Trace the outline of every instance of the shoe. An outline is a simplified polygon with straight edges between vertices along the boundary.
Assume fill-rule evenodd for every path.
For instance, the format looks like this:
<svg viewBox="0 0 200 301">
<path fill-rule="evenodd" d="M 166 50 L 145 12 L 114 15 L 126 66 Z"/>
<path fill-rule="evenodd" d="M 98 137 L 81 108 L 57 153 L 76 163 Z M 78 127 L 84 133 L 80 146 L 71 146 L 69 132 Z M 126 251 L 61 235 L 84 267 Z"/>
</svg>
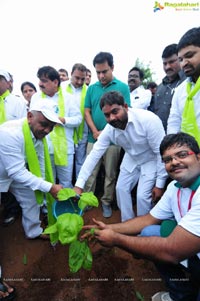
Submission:
<svg viewBox="0 0 200 301">
<path fill-rule="evenodd" d="M 168 292 L 164 293 L 161 297 L 161 301 L 173 301 L 170 296 Z"/>
<path fill-rule="evenodd" d="M 16 218 L 16 216 L 14 215 L 9 215 L 5 217 L 2 224 L 3 226 L 7 226 L 13 224 L 15 222 Z"/>
<path fill-rule="evenodd" d="M 167 292 L 161 291 L 163 292 L 159 292 L 154 295 L 153 295 L 151 300 L 154 301 L 173 301 L 170 297 L 169 293 Z"/>
<path fill-rule="evenodd" d="M 14 287 L 12 286 L 10 286 L 7 284 L 1 279 L 0 282 L 0 292 L 7 293 L 8 293 L 8 295 L 4 297 L 2 296 L 0 296 L 0 300 L 3 301 L 14 300 L 14 299 L 16 295 L 16 291 Z M 14 290 L 11 292 L 9 292 L 10 287 L 11 288 Z"/>
<path fill-rule="evenodd" d="M 103 213 L 103 217 L 108 218 L 112 216 L 112 210 L 110 205 L 108 205 L 102 204 Z"/>
</svg>

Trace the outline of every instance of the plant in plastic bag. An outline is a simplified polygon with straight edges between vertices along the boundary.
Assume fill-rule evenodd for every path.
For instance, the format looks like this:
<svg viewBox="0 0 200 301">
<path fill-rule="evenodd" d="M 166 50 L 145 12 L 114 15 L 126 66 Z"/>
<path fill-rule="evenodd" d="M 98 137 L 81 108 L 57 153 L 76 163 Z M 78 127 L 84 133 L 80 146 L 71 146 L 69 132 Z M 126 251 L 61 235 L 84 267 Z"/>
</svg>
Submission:
<svg viewBox="0 0 200 301">
<path fill-rule="evenodd" d="M 82 268 L 88 270 L 92 269 L 92 254 L 88 244 L 87 240 L 81 242 L 78 239 L 79 234 L 84 224 L 84 221 L 81 215 L 76 213 L 63 213 L 57 217 L 56 223 L 50 226 L 45 229 L 44 234 L 57 234 L 58 239 L 62 245 L 69 244 L 69 266 L 70 272 L 74 273 L 78 272 Z M 78 197 L 73 189 L 67 188 L 63 188 L 58 193 L 58 201 L 64 201 L 68 200 L 71 202 L 78 201 L 78 207 L 80 208 L 80 212 L 84 213 L 84 209 L 88 206 L 98 207 L 98 200 L 95 195 L 91 192 L 87 193 L 83 193 Z"/>
</svg>

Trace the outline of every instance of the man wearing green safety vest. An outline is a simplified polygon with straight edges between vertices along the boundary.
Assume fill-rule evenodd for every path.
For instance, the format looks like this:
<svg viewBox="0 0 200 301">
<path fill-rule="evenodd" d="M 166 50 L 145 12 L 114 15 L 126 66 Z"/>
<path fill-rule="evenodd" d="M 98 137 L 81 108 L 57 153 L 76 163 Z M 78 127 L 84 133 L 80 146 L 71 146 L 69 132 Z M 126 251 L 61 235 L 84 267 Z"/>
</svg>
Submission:
<svg viewBox="0 0 200 301">
<path fill-rule="evenodd" d="M 74 96 L 74 101 L 77 105 L 81 112 L 83 118 L 81 123 L 78 127 L 74 129 L 74 133 L 75 153 L 74 159 L 75 173 L 75 178 L 77 179 L 80 170 L 84 162 L 86 157 L 86 153 L 88 134 L 88 127 L 84 117 L 84 110 L 85 98 L 87 89 L 87 85 L 85 84 L 86 72 L 87 69 L 83 64 L 79 63 L 75 63 L 72 68 L 70 82 L 67 82 L 66 91 Z"/>
<path fill-rule="evenodd" d="M 5 70 L 0 69 L 0 125 L 9 120 L 14 120 L 19 119 L 26 116 L 27 112 L 26 103 L 21 97 L 17 96 L 12 93 L 13 85 L 13 78 L 10 73 Z M 3 225 L 6 226 L 13 223 L 19 215 L 20 211 L 20 208 L 18 203 L 12 194 L 9 191 L 1 194 L 1 201 L 3 205 Z"/>
<path fill-rule="evenodd" d="M 180 131 L 187 133 L 193 136 L 197 141 L 200 147 L 200 84 L 200 27 L 196 27 L 189 30 L 183 35 L 179 42 L 177 47 L 178 51 L 178 55 L 180 63 L 181 68 L 187 77 L 185 81 L 180 85 L 176 89 L 172 100 L 172 104 L 168 121 L 167 133 L 176 133 Z"/>
<path fill-rule="evenodd" d="M 39 79 L 39 86 L 42 92 L 35 93 L 31 98 L 30 109 L 39 96 L 48 100 L 50 105 L 52 104 L 56 111 L 57 115 L 59 119 L 62 123 L 62 125 L 55 127 L 53 131 L 47 136 L 48 145 L 51 158 L 52 166 L 54 175 L 54 179 L 65 188 L 72 187 L 72 179 L 74 156 L 74 141 L 73 137 L 74 133 L 74 129 L 78 127 L 82 120 L 82 116 L 79 108 L 74 102 L 73 96 L 65 91 L 60 85 L 60 77 L 58 71 L 54 68 L 50 66 L 45 66 L 38 69 L 37 75 Z"/>
<path fill-rule="evenodd" d="M 62 124 L 54 111 L 54 107 L 49 104 L 47 100 L 39 99 L 32 107 L 32 109 L 27 113 L 27 117 L 16 120 L 11 120 L 4 123 L 0 126 L 0 192 L 6 192 L 9 190 L 15 197 L 22 209 L 22 223 L 26 237 L 32 239 L 41 236 L 43 229 L 40 224 L 40 206 L 43 202 L 44 197 L 43 193 L 50 193 L 54 199 L 57 198 L 57 193 L 63 187 L 53 183 L 53 176 L 49 154 L 45 136 L 51 132 L 56 124 Z M 51 220 L 50 224 L 54 222 Z"/>
</svg>

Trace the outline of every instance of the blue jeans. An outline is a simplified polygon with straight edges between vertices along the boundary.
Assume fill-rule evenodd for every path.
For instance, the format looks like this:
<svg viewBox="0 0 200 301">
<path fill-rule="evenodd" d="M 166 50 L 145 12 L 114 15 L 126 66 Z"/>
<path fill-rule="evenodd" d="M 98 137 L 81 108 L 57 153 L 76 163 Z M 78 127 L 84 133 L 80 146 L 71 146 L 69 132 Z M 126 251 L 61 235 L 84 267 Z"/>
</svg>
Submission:
<svg viewBox="0 0 200 301">
<path fill-rule="evenodd" d="M 167 263 L 167 264 L 159 262 L 154 262 L 157 269 L 163 278 L 165 282 L 167 288 L 170 294 L 170 297 L 175 301 L 200 301 L 200 294 L 198 298 L 200 283 L 200 260 L 196 255 L 188 260 L 188 268 L 184 268 L 181 264 L 176 265 Z M 140 236 L 160 236 L 160 225 L 152 225 L 146 227 L 141 231 Z"/>
</svg>

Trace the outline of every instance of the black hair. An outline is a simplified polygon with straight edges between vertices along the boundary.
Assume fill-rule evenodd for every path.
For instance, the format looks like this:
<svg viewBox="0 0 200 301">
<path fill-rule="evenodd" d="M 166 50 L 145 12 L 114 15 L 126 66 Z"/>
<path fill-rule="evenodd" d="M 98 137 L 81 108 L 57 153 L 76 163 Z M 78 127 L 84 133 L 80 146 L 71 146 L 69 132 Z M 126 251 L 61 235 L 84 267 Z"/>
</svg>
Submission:
<svg viewBox="0 0 200 301">
<path fill-rule="evenodd" d="M 164 137 L 160 145 L 160 151 L 161 157 L 165 151 L 166 150 L 174 145 L 181 146 L 186 145 L 196 154 L 198 154 L 200 152 L 198 144 L 194 137 L 186 133 L 181 132 L 174 134 L 169 134 Z"/>
<path fill-rule="evenodd" d="M 94 68 L 96 64 L 102 64 L 106 62 L 107 62 L 110 67 L 113 67 L 114 63 L 113 61 L 113 57 L 111 53 L 107 52 L 100 52 L 94 57 L 93 62 L 93 63 Z"/>
<path fill-rule="evenodd" d="M 101 110 L 105 105 L 110 105 L 110 106 L 114 104 L 116 104 L 124 106 L 125 103 L 123 95 L 120 92 L 116 91 L 111 91 L 109 92 L 108 92 L 104 94 L 103 95 L 100 100 L 100 106 Z"/>
<path fill-rule="evenodd" d="M 147 89 L 153 88 L 151 89 L 156 88 L 157 88 L 157 84 L 154 82 L 149 82 L 147 85 Z"/>
<path fill-rule="evenodd" d="M 87 70 L 86 66 L 80 63 L 77 63 L 73 65 L 72 69 L 71 74 L 76 70 L 78 70 L 82 72 L 86 72 Z"/>
<path fill-rule="evenodd" d="M 52 81 L 54 81 L 56 78 L 58 81 L 58 86 L 60 86 L 60 77 L 58 71 L 54 68 L 50 66 L 46 66 L 39 68 L 39 69 L 37 73 L 37 77 L 40 79 L 43 76 L 51 80 Z"/>
<path fill-rule="evenodd" d="M 68 71 L 66 69 L 62 68 L 61 68 L 57 71 L 60 72 L 66 73 L 67 77 L 68 75 Z"/>
<path fill-rule="evenodd" d="M 31 87 L 36 93 L 37 91 L 37 90 L 34 84 L 28 81 L 24 82 L 21 84 L 21 91 L 23 94 L 24 87 L 27 85 Z"/>
<path fill-rule="evenodd" d="M 162 53 L 162 58 L 166 58 L 165 59 L 170 57 L 175 54 L 178 55 L 177 44 L 173 43 L 175 44 L 171 44 L 165 47 Z"/>
<path fill-rule="evenodd" d="M 128 73 L 128 74 L 133 71 L 138 71 L 139 73 L 140 79 L 143 80 L 144 78 L 144 72 L 139 68 L 135 66 L 136 67 L 131 68 Z"/>
<path fill-rule="evenodd" d="M 186 32 L 181 38 L 177 46 L 178 51 L 182 50 L 181 49 L 191 45 L 195 46 L 200 47 L 200 27 L 194 27 Z"/>
</svg>

